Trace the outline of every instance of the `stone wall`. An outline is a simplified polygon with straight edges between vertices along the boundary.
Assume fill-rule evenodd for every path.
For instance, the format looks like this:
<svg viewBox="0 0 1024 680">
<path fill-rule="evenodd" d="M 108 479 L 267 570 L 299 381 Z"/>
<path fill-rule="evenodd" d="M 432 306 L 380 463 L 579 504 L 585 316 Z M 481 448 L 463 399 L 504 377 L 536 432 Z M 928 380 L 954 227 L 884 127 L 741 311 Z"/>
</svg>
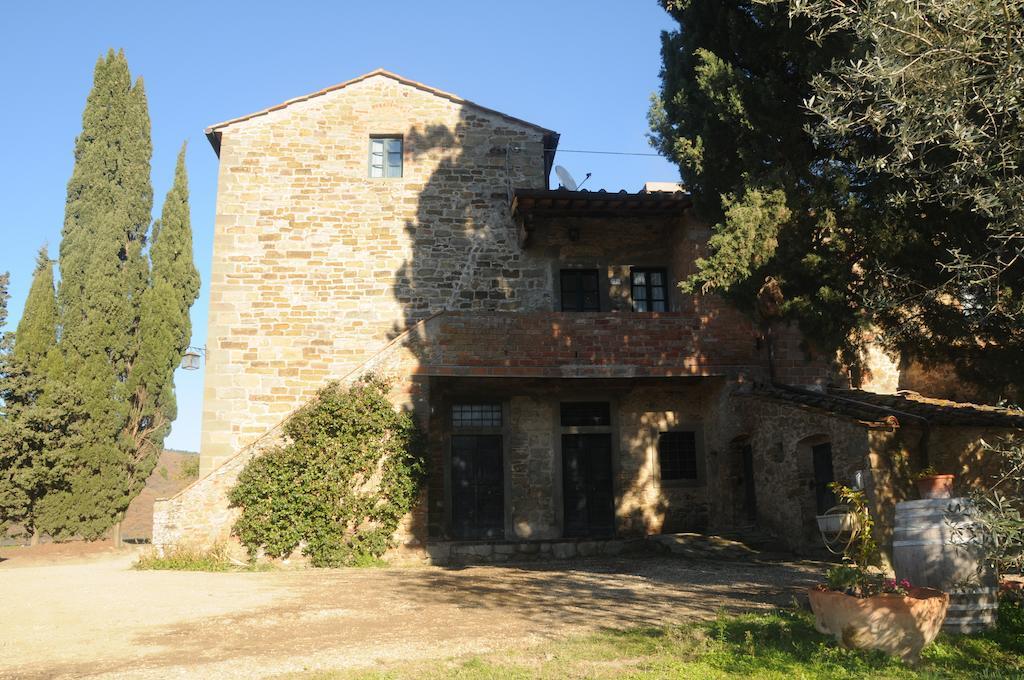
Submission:
<svg viewBox="0 0 1024 680">
<path fill-rule="evenodd" d="M 685 531 L 696 532 L 707 530 L 713 521 L 719 477 L 719 452 L 728 436 L 719 408 L 729 385 L 723 379 L 712 379 L 698 382 L 686 388 L 671 389 L 652 387 L 633 390 L 621 400 L 619 407 L 619 444 L 620 456 L 618 513 L 620 530 L 625 535 L 644 535 Z M 695 482 L 679 480 L 662 481 L 658 465 L 658 441 L 659 433 L 692 428 L 697 434 L 699 479 Z"/>
<path fill-rule="evenodd" d="M 785 541 L 791 548 L 804 551 L 821 549 L 822 545 L 815 522 L 817 511 L 813 486 L 814 476 L 811 452 L 812 445 L 828 441 L 832 446 L 834 480 L 850 485 L 857 470 L 870 470 L 869 430 L 862 424 L 855 421 L 772 401 L 747 397 L 737 397 L 733 409 L 741 412 L 753 451 L 758 521 L 759 525 Z"/>
<path fill-rule="evenodd" d="M 329 93 L 301 100 L 253 118 L 220 127 L 220 167 L 211 282 L 201 461 L 203 475 L 255 439 L 329 380 L 346 374 L 415 322 L 441 309 L 508 311 L 550 307 L 548 271 L 537 258 L 520 250 L 507 205 L 507 187 L 546 187 L 543 130 L 378 74 Z M 368 179 L 369 138 L 375 134 L 402 135 L 405 142 L 402 178 Z"/>
<path fill-rule="evenodd" d="M 527 540 L 558 538 L 561 534 L 558 524 L 555 487 L 560 476 L 555 469 L 556 462 L 553 450 L 553 428 L 557 422 L 557 403 L 538 395 L 512 397 L 509 401 L 509 414 L 511 430 L 508 440 L 510 507 L 512 530 L 515 538 Z"/>
<path fill-rule="evenodd" d="M 259 437 L 171 498 L 157 500 L 154 504 L 153 533 L 152 543 L 160 554 L 173 547 L 205 549 L 218 544 L 230 544 L 239 549 L 237 542 L 230 534 L 240 510 L 230 507 L 228 495 L 237 482 L 238 477 L 249 461 L 282 443 L 282 429 L 287 415 Z M 371 373 L 392 380 L 390 399 L 396 408 L 411 410 L 420 423 L 425 428 L 429 399 L 429 383 L 412 375 L 418 360 L 418 343 L 422 341 L 421 334 L 428 320 L 424 320 L 386 345 L 379 353 L 339 379 L 340 384 L 350 384 L 362 376 Z M 421 551 L 426 538 L 426 493 L 415 507 L 401 522 L 395 535 L 396 555 Z"/>
<path fill-rule="evenodd" d="M 733 438 L 752 431 L 730 398 L 724 377 L 741 382 L 770 378 L 765 330 L 715 296 L 687 295 L 670 286 L 668 313 L 636 314 L 630 308 L 629 271 L 632 266 L 666 267 L 671 282 L 686 277 L 705 248 L 708 231 L 690 216 L 634 219 L 567 218 L 539 228 L 530 248 L 522 249 L 507 205 L 510 188 L 546 188 L 545 151 L 551 132 L 386 75 L 373 75 L 336 90 L 303 98 L 253 117 L 219 126 L 220 168 L 211 283 L 200 480 L 155 509 L 154 543 L 208 545 L 226 538 L 234 519 L 226 494 L 249 459 L 277 441 L 278 424 L 330 380 L 351 379 L 372 371 L 396 378 L 394 403 L 415 410 L 430 436 L 432 475 L 422 501 L 398 531 L 402 545 L 411 550 L 445 530 L 443 398 L 434 399 L 433 388 L 445 376 L 501 376 L 504 381 L 545 378 L 544 388 L 503 394 L 513 424 L 507 432 L 509 537 L 534 540 L 560 536 L 560 462 L 557 457 L 559 395 L 604 392 L 617 401 L 618 517 L 625 534 L 728 527 L 733 496 L 719 487 L 733 477 L 723 459 Z M 703 478 L 700 484 L 660 484 L 656 462 L 657 432 L 690 424 L 701 426 Z M 773 327 L 775 379 L 796 384 L 822 384 L 829 365 L 806 347 L 794 326 Z M 596 266 L 604 277 L 605 313 L 558 313 L 558 269 L 567 266 Z M 370 135 L 401 135 L 404 142 L 403 177 L 370 180 L 367 167 Z M 681 382 L 653 387 L 642 380 L 671 378 Z M 773 471 L 758 483 L 778 482 Z"/>
<path fill-rule="evenodd" d="M 607 428 L 577 430 L 608 432 L 612 438 L 617 535 L 624 537 L 649 535 L 666 531 L 701 531 L 714 523 L 713 492 L 718 476 L 718 452 L 731 434 L 727 417 L 720 408 L 731 386 L 725 378 L 607 380 L 434 378 L 430 390 L 433 400 L 430 512 L 431 540 L 448 540 L 445 460 L 450 443 L 445 433 L 453 433 L 446 420 L 452 403 L 490 401 L 505 404 L 506 421 L 503 426 L 506 477 L 507 541 L 558 540 L 562 535 L 562 466 L 559 441 L 563 433 L 578 431 L 560 426 L 559 404 L 568 401 L 609 401 L 612 411 L 612 424 Z M 657 450 L 659 432 L 692 429 L 698 433 L 699 480 L 693 481 L 661 481 Z"/>
</svg>

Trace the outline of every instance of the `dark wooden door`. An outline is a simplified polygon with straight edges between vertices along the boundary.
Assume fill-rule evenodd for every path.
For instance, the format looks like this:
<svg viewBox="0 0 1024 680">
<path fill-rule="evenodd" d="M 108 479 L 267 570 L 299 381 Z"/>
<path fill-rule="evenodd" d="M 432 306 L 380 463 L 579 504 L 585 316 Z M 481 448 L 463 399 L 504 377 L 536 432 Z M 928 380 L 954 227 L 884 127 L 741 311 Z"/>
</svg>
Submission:
<svg viewBox="0 0 1024 680">
<path fill-rule="evenodd" d="M 741 447 L 741 457 L 743 481 L 743 514 L 745 520 L 752 523 L 756 521 L 757 512 L 756 509 L 756 494 L 752 447 L 748 444 Z"/>
<path fill-rule="evenodd" d="M 818 514 L 822 514 L 836 505 L 836 498 L 834 492 L 828 487 L 834 480 L 831 443 L 824 443 L 812 447 L 814 479 L 814 487 Z"/>
<path fill-rule="evenodd" d="M 452 437 L 451 471 L 452 477 L 452 530 L 456 538 L 465 540 L 504 538 L 504 493 L 502 439 L 500 435 L 457 435 Z"/>
<path fill-rule="evenodd" d="M 612 479 L 611 434 L 563 434 L 562 441 L 564 511 L 564 534 L 568 537 L 582 537 L 586 536 L 605 537 L 614 534 L 614 501 Z"/>
</svg>

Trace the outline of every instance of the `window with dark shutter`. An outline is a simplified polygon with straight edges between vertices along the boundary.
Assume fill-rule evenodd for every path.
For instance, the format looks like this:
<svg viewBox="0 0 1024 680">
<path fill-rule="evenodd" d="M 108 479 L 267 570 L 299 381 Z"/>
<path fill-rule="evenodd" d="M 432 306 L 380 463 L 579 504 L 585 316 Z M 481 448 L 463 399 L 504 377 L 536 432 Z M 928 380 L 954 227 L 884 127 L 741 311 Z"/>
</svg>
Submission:
<svg viewBox="0 0 1024 680">
<path fill-rule="evenodd" d="M 659 434 L 658 449 L 658 455 L 661 480 L 698 480 L 696 433 L 691 431 L 682 432 L 664 432 Z"/>
<path fill-rule="evenodd" d="M 631 289 L 633 305 L 633 310 L 639 312 L 660 312 L 667 311 L 667 274 L 665 269 L 657 268 L 631 268 Z"/>
<path fill-rule="evenodd" d="M 566 269 L 561 271 L 561 311 L 585 312 L 600 311 L 599 277 L 597 269 Z"/>
</svg>

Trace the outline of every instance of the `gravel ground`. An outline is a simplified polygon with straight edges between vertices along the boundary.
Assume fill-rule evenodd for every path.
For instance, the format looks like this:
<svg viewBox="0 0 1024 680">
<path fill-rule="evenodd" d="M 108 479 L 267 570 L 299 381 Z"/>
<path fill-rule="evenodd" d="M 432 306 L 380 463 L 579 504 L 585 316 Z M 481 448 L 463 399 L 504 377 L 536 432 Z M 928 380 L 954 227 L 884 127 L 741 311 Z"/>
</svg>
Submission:
<svg viewBox="0 0 1024 680">
<path fill-rule="evenodd" d="M 0 602 L 4 602 L 0 638 L 0 678 L 126 677 L 135 678 L 255 678 L 297 671 L 374 666 L 378 663 L 484 653 L 589 631 L 712 617 L 718 610 L 739 611 L 789 604 L 798 592 L 821 577 L 821 565 L 806 563 L 701 562 L 674 557 L 640 557 L 447 569 L 435 567 L 390 569 L 281 571 L 256 573 L 137 572 L 130 569 L 137 552 L 105 550 L 82 556 L 41 555 L 23 549 L 4 553 L 9 558 L 0 563 Z"/>
</svg>

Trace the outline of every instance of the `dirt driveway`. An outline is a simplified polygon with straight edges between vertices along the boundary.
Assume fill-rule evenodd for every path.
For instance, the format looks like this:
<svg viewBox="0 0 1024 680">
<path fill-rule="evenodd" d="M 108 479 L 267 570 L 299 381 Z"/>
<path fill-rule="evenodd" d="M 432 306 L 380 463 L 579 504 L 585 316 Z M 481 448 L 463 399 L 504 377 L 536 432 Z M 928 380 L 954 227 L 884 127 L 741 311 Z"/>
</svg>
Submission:
<svg viewBox="0 0 1024 680">
<path fill-rule="evenodd" d="M 239 573 L 132 572 L 134 551 L 107 552 L 89 558 L 36 560 L 14 556 L 0 564 L 0 677 L 254 678 L 305 670 L 371 666 L 377 663 L 488 652 L 513 645 L 521 646 L 560 636 L 603 628 L 672 622 L 713 615 L 719 608 L 734 611 L 789 603 L 794 593 L 820 576 L 816 565 L 698 562 L 669 557 L 640 557 L 512 566 L 290 571 Z"/>
</svg>

